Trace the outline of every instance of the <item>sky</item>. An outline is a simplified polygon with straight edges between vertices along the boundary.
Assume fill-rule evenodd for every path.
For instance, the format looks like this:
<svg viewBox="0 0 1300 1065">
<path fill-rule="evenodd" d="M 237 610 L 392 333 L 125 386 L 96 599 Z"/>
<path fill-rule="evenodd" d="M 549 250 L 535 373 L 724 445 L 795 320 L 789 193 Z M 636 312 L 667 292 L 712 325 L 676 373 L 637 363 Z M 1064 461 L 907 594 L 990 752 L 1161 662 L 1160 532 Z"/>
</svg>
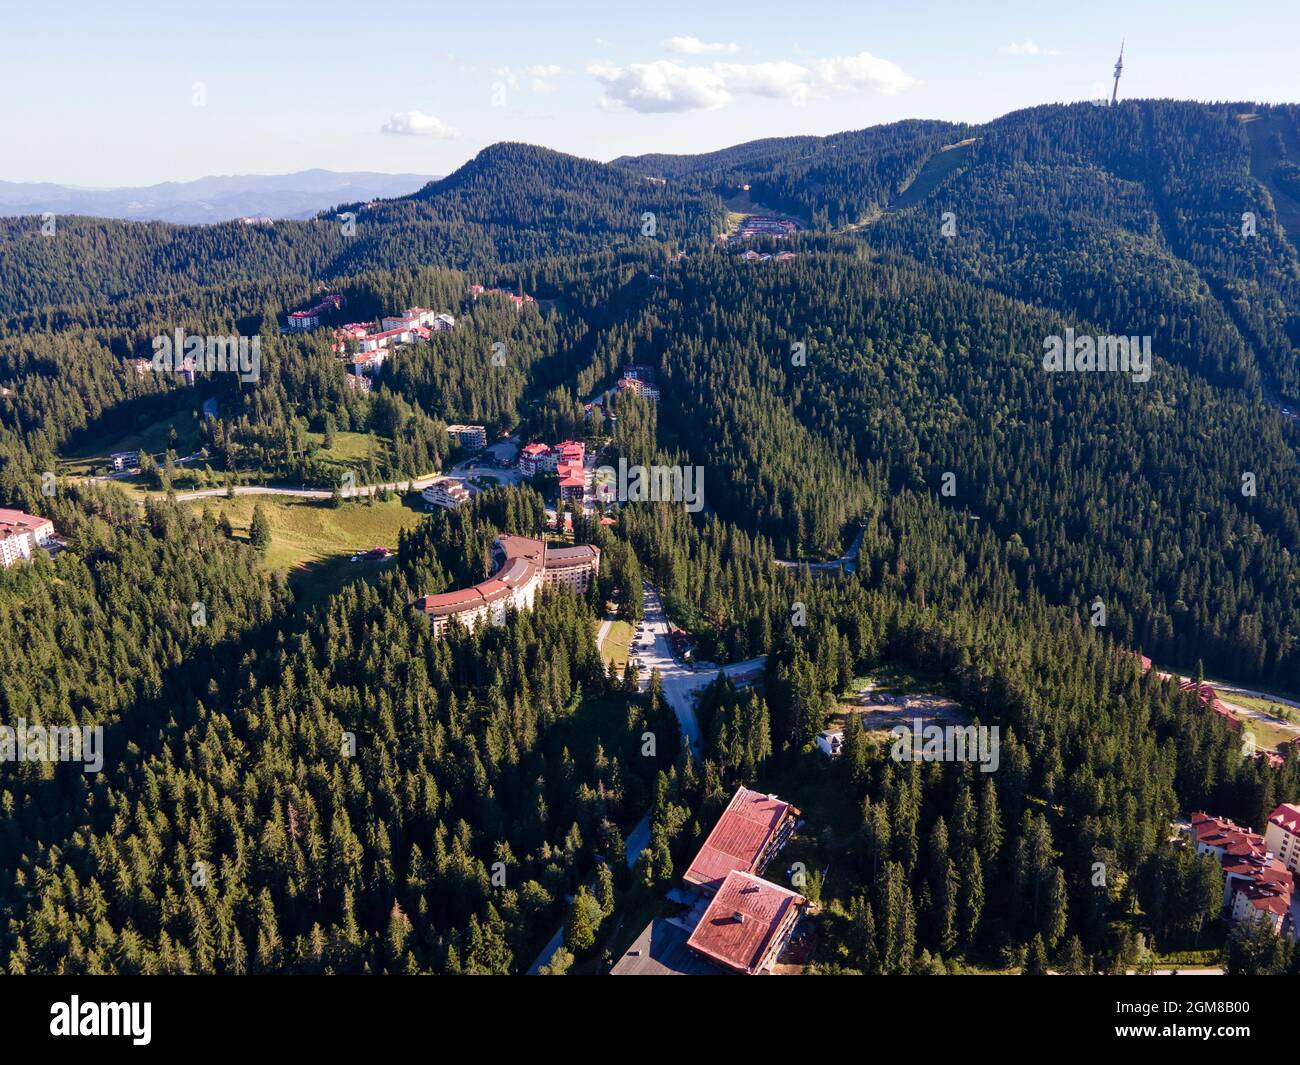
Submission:
<svg viewBox="0 0 1300 1065">
<path fill-rule="evenodd" d="M 494 142 L 517 139 L 604 161 L 623 154 L 702 152 L 766 136 L 834 133 L 911 117 L 981 122 L 1029 105 L 1107 97 L 1120 40 L 1126 41 L 1121 96 L 1300 102 L 1300 0 L 1026 2 L 921 0 L 891 4 L 854 0 L 588 2 L 581 0 L 463 2 L 224 0 L 220 4 L 148 0 L 0 0 L 0 38 L 6 43 L 0 88 L 0 179 L 102 187 L 151 184 L 216 174 L 281 173 L 311 168 L 445 175 Z"/>
</svg>

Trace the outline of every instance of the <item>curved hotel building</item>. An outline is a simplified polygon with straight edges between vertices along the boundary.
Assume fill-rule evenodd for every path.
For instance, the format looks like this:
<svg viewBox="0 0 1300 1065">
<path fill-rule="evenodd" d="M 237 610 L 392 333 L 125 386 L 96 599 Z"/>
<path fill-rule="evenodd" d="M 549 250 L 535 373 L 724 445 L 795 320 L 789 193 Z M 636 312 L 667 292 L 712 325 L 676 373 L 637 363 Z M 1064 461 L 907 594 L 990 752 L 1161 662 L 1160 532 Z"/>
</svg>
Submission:
<svg viewBox="0 0 1300 1065">
<path fill-rule="evenodd" d="M 485 619 L 494 624 L 502 624 L 509 609 L 532 609 L 538 589 L 545 585 L 558 585 L 571 588 L 578 594 L 585 593 L 599 571 L 600 551 L 596 546 L 553 547 L 540 540 L 503 534 L 496 541 L 495 552 L 500 564 L 490 578 L 468 589 L 424 596 L 415 601 L 415 607 L 426 615 L 433 625 L 435 637 L 442 637 L 452 617 L 471 630 Z"/>
</svg>

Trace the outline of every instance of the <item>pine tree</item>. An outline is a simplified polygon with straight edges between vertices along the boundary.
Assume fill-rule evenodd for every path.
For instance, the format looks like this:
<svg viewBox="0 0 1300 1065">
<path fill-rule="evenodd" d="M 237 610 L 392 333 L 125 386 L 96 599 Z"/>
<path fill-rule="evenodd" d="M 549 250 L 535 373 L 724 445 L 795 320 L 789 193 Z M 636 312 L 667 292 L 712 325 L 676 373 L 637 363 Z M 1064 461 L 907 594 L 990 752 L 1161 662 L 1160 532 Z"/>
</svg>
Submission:
<svg viewBox="0 0 1300 1065">
<path fill-rule="evenodd" d="M 263 556 L 267 553 L 272 539 L 272 526 L 262 503 L 258 502 L 254 508 L 251 520 L 249 536 L 251 545 Z"/>
</svg>

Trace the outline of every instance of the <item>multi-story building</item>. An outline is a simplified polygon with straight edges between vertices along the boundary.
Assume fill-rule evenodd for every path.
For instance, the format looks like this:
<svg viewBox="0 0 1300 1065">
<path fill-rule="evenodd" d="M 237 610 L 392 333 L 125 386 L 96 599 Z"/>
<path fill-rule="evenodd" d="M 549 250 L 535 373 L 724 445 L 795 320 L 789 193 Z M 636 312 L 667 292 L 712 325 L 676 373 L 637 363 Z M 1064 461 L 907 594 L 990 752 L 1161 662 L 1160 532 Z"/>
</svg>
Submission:
<svg viewBox="0 0 1300 1065">
<path fill-rule="evenodd" d="M 738 238 L 761 236 L 770 236 L 783 237 L 796 231 L 798 227 L 795 222 L 789 219 L 772 216 L 762 216 L 753 215 L 743 218 L 736 234 Z"/>
<path fill-rule="evenodd" d="M 599 572 L 600 550 L 586 544 L 568 548 L 552 548 L 540 540 L 503 534 L 497 539 L 494 553 L 499 564 L 492 576 L 469 589 L 426 596 L 416 600 L 415 607 L 431 620 L 435 637 L 442 637 L 453 619 L 471 630 L 485 620 L 498 625 L 504 623 L 509 610 L 525 610 L 533 607 L 538 590 L 546 586 L 564 586 L 583 593 Z"/>
<path fill-rule="evenodd" d="M 801 895 L 762 877 L 764 869 L 788 840 L 799 819 L 800 810 L 774 796 L 739 787 L 683 877 L 685 889 L 674 889 L 667 897 L 687 908 L 676 916 L 654 918 L 610 972 L 614 975 L 714 975 L 724 972 L 753 975 L 771 972 L 794 933 L 809 901 Z"/>
<path fill-rule="evenodd" d="M 1292 909 L 1295 896 L 1293 872 L 1271 851 L 1264 837 L 1225 818 L 1195 812 L 1192 816 L 1188 832 L 1195 843 L 1198 854 L 1213 854 L 1218 858 L 1224 877 L 1223 907 L 1234 920 L 1254 919 L 1266 922 L 1280 934 L 1295 938 L 1298 930 Z"/>
<path fill-rule="evenodd" d="M 617 383 L 617 389 L 621 392 L 628 391 L 640 397 L 657 401 L 659 397 L 654 369 L 650 366 L 638 365 L 630 365 L 625 369 L 623 374 Z"/>
<path fill-rule="evenodd" d="M 353 374 L 357 376 L 365 375 L 373 377 L 379 374 L 388 356 L 388 352 L 382 348 L 377 350 L 364 351 L 352 356 L 351 362 Z"/>
<path fill-rule="evenodd" d="M 585 594 L 599 571 L 599 549 L 591 545 L 576 545 L 571 547 L 547 547 L 544 560 L 544 582 L 548 585 L 568 587 L 578 594 Z"/>
<path fill-rule="evenodd" d="M 527 477 L 532 477 L 542 470 L 551 450 L 548 445 L 541 443 L 534 443 L 524 446 L 520 451 L 518 465 L 521 474 Z"/>
<path fill-rule="evenodd" d="M 463 425 L 457 424 L 447 426 L 447 433 L 458 440 L 460 446 L 473 450 L 481 450 L 487 446 L 487 437 L 485 427 L 480 425 Z"/>
<path fill-rule="evenodd" d="M 0 508 L 0 566 L 7 568 L 18 560 L 31 558 L 36 549 L 51 546 L 55 539 L 54 527 L 49 519 L 34 516 L 18 510 Z"/>
<path fill-rule="evenodd" d="M 111 468 L 116 471 L 124 471 L 138 466 L 140 458 L 138 449 L 119 452 L 115 452 L 110 455 Z"/>
<path fill-rule="evenodd" d="M 585 462 L 585 445 L 581 441 L 567 440 L 551 446 L 541 443 L 530 444 L 521 449 L 519 459 L 519 471 L 529 478 L 539 472 L 559 473 L 561 466 L 576 467 L 580 473 Z"/>
<path fill-rule="evenodd" d="M 423 490 L 421 494 L 427 505 L 434 506 L 439 506 L 454 510 L 470 499 L 470 492 L 462 481 L 452 478 L 440 478 Z"/>
<path fill-rule="evenodd" d="M 398 315 L 384 317 L 381 321 L 382 331 L 399 330 L 413 331 L 422 328 L 433 332 L 448 331 L 454 327 L 455 320 L 452 315 L 445 313 L 437 313 L 427 308 L 417 307 L 406 309 Z"/>
<path fill-rule="evenodd" d="M 586 475 L 582 463 L 560 463 L 557 467 L 557 474 L 559 478 L 559 486 L 560 498 L 562 502 L 571 506 L 581 507 L 584 500 L 586 488 Z"/>
<path fill-rule="evenodd" d="M 510 299 L 516 311 L 520 311 L 526 306 L 535 305 L 536 301 L 533 296 L 521 293 L 517 294 L 511 293 L 499 288 L 486 288 L 481 285 L 472 285 L 469 289 L 470 295 L 476 300 L 480 297 L 486 295 L 502 296 Z"/>
<path fill-rule="evenodd" d="M 1294 874 L 1300 874 L 1300 804 L 1285 803 L 1278 806 L 1270 815 L 1264 838 L 1267 849 L 1278 857 L 1281 862 Z"/>
<path fill-rule="evenodd" d="M 287 318 L 287 326 L 292 331 L 304 331 L 319 327 L 321 316 L 331 310 L 341 309 L 344 304 L 344 297 L 337 294 L 328 294 L 316 305 L 306 310 L 292 312 Z"/>
</svg>

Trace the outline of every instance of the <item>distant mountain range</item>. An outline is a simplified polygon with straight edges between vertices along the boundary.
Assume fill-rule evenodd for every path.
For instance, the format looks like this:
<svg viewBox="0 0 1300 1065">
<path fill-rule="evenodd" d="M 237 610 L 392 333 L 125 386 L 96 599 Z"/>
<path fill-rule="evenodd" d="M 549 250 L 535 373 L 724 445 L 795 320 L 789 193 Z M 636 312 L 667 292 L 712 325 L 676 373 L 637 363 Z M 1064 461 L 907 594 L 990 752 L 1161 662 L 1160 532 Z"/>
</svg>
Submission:
<svg viewBox="0 0 1300 1065">
<path fill-rule="evenodd" d="M 305 219 L 336 205 L 375 199 L 402 197 L 437 179 L 430 175 L 345 172 L 314 169 L 281 175 L 210 176 L 187 182 L 168 182 L 145 187 L 85 188 L 48 183 L 17 183 L 0 181 L 0 216 L 38 215 L 47 212 L 129 220 L 162 221 L 185 224 L 222 222 L 244 217 L 267 217 L 275 219 Z"/>
</svg>

